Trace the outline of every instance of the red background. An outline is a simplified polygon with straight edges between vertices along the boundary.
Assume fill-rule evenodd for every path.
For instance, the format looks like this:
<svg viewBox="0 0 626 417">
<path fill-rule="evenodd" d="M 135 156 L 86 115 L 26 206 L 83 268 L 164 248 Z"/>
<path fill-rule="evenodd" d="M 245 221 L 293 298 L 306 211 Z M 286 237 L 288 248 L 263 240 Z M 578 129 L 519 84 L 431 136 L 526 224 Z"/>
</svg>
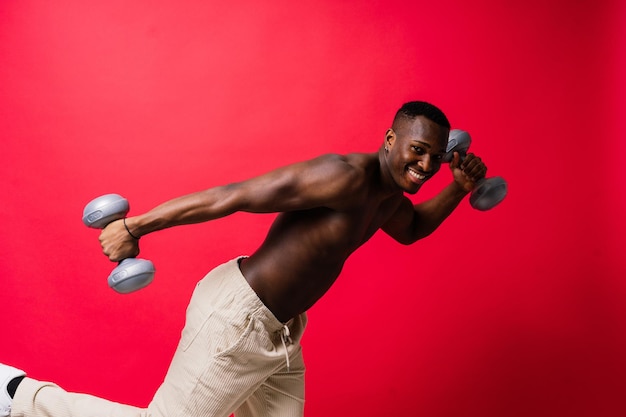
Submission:
<svg viewBox="0 0 626 417">
<path fill-rule="evenodd" d="M 154 261 L 158 270 L 154 284 L 140 292 L 121 297 L 106 286 L 106 277 L 114 265 L 101 255 L 96 232 L 81 225 L 82 208 L 89 200 L 104 193 L 117 192 L 129 198 L 133 215 L 174 196 L 254 176 L 276 167 L 327 152 L 376 151 L 397 108 L 405 101 L 423 98 L 445 110 L 454 127 L 469 130 L 474 140 L 472 149 L 488 163 L 490 174 L 506 177 L 511 191 L 504 203 L 489 213 L 472 210 L 466 200 L 434 236 L 406 248 L 379 233 L 350 259 L 333 290 L 310 311 L 310 326 L 303 342 L 308 366 L 306 415 L 313 417 L 407 415 L 434 416 L 622 416 L 626 414 L 626 293 L 624 164 L 626 9 L 622 1 L 531 1 L 506 5 L 496 0 L 396 1 L 250 1 L 81 1 L 5 0 L 0 3 L 0 180 L 2 185 L 0 251 L 2 326 L 0 361 L 24 368 L 32 377 L 59 382 L 63 387 L 145 407 L 164 375 L 183 323 L 185 307 L 195 282 L 215 265 L 256 248 L 274 216 L 241 214 L 206 224 L 173 229 L 142 238 L 142 256 Z M 430 196 L 451 180 L 446 168 L 415 199 Z"/>
</svg>

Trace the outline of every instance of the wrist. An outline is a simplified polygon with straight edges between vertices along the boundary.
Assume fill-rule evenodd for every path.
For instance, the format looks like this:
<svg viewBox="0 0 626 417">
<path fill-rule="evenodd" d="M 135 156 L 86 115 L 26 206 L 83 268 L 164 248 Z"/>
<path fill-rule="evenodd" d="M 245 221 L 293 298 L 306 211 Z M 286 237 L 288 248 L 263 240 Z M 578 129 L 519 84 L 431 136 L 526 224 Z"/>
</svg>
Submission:
<svg viewBox="0 0 626 417">
<path fill-rule="evenodd" d="M 133 220 L 136 218 L 124 218 L 123 220 L 123 224 L 125 228 L 128 233 L 133 239 L 138 240 L 140 239 L 142 235 L 136 226 L 136 222 Z"/>
<path fill-rule="evenodd" d="M 454 194 L 454 195 L 459 197 L 461 199 L 467 195 L 471 190 L 470 188 L 469 190 L 464 186 L 466 185 L 461 184 L 456 181 L 452 181 L 450 185 L 451 190 Z"/>
</svg>

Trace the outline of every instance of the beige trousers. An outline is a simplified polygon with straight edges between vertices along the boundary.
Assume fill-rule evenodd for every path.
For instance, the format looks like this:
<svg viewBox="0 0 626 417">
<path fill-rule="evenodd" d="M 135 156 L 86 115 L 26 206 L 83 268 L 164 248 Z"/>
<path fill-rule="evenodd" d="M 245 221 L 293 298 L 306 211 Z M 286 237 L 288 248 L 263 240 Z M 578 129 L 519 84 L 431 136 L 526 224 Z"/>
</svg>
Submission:
<svg viewBox="0 0 626 417">
<path fill-rule="evenodd" d="M 238 258 L 217 267 L 198 283 L 187 309 L 186 322 L 180 341 L 165 379 L 147 409 L 120 404 L 84 394 L 69 393 L 54 384 L 25 378 L 19 386 L 12 407 L 11 417 L 124 417 L 146 416 L 160 417 L 226 417 L 233 413 L 238 417 L 285 416 L 302 416 L 304 403 L 304 367 L 300 342 L 306 323 L 306 315 L 302 314 L 284 325 L 268 310 L 249 286 L 239 270 Z"/>
</svg>

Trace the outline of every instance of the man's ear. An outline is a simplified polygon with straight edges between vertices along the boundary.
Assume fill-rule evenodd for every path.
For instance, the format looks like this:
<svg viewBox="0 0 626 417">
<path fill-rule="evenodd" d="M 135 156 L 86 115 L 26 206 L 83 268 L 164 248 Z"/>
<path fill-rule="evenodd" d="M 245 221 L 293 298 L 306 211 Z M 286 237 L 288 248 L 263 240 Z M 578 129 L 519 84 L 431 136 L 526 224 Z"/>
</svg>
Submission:
<svg viewBox="0 0 626 417">
<path fill-rule="evenodd" d="M 385 149 L 391 149 L 396 139 L 396 135 L 395 131 L 391 128 L 389 128 L 386 132 L 384 146 L 385 144 Z"/>
</svg>

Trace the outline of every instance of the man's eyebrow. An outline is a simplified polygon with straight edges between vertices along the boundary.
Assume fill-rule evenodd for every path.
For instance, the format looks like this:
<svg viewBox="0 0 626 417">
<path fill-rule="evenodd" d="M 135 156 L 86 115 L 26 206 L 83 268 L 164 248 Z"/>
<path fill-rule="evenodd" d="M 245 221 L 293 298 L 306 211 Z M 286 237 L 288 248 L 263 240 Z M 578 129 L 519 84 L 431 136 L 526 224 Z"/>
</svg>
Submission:
<svg viewBox="0 0 626 417">
<path fill-rule="evenodd" d="M 422 140 L 413 140 L 413 141 L 418 143 L 430 149 L 431 147 L 431 145 L 429 143 L 421 141 Z"/>
</svg>

